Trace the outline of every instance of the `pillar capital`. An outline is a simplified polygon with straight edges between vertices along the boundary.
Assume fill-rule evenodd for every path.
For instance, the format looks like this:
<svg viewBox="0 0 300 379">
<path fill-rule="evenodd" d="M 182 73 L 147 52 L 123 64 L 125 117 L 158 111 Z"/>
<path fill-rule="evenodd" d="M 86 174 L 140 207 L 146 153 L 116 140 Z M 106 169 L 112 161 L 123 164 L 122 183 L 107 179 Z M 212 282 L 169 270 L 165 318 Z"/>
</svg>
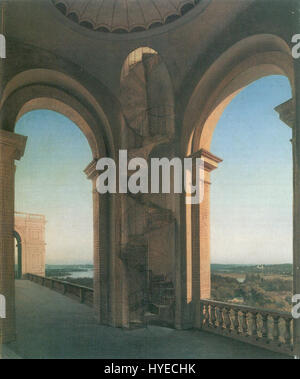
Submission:
<svg viewBox="0 0 300 379">
<path fill-rule="evenodd" d="M 24 154 L 26 145 L 27 137 L 4 130 L 0 130 L 0 159 L 2 159 L 20 160 Z"/>
<path fill-rule="evenodd" d="M 204 162 L 204 170 L 208 172 L 210 172 L 214 170 L 219 166 L 217 165 L 223 161 L 221 158 L 220 158 L 214 155 L 208 151 L 204 149 L 200 149 L 200 150 L 191 154 L 188 158 L 199 158 L 203 160 Z"/>
<path fill-rule="evenodd" d="M 6 319 L 0 319 L 0 343 L 6 343 L 14 341 L 16 336 L 15 323 L 15 294 L 14 271 L 14 239 L 13 235 L 14 225 L 14 210 L 15 178 L 15 160 L 20 160 L 25 151 L 27 137 L 0 129 L 0 229 L 1 233 L 0 256 L 0 292 L 6 299 Z"/>
<path fill-rule="evenodd" d="M 281 121 L 282 121 L 290 127 L 292 128 L 295 126 L 296 114 L 296 108 L 294 99 L 293 98 L 289 100 L 288 101 L 281 104 L 276 107 L 275 110 L 279 115 Z"/>
</svg>

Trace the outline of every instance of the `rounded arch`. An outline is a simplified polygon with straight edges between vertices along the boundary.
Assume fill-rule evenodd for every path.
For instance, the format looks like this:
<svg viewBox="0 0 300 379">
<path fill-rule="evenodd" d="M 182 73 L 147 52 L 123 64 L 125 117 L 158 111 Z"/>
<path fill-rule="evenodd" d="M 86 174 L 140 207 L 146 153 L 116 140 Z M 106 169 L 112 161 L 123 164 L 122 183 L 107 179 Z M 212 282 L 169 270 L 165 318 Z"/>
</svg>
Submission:
<svg viewBox="0 0 300 379">
<path fill-rule="evenodd" d="M 61 72 L 47 69 L 30 69 L 18 74 L 10 80 L 4 89 L 0 107 L 1 113 L 2 128 L 12 132 L 16 123 L 21 116 L 30 111 L 40 109 L 52 110 L 62 114 L 67 117 L 72 121 L 82 130 L 88 141 L 95 159 L 101 156 L 113 156 L 114 152 L 113 133 L 108 119 L 101 105 L 92 94 L 80 83 L 71 77 Z"/>
<path fill-rule="evenodd" d="M 163 59 L 157 51 L 148 46 L 142 46 L 131 51 L 125 60 L 121 71 L 120 86 L 120 100 L 125 120 L 128 127 L 136 134 L 141 137 L 146 137 L 158 135 L 173 135 L 175 130 L 174 121 L 174 89 L 168 69 Z"/>
<path fill-rule="evenodd" d="M 234 98 L 248 85 L 264 76 L 273 75 L 284 75 L 289 79 L 292 89 L 293 95 L 295 94 L 294 73 L 294 66 L 289 47 L 285 41 L 276 35 L 262 34 L 246 38 L 236 43 L 215 60 L 204 73 L 200 69 L 196 69 L 192 89 L 183 113 L 183 125 L 181 133 L 181 151 L 183 156 L 209 154 L 212 137 L 216 126 L 224 110 Z M 183 286 L 184 295 L 187 299 L 187 303 L 193 303 L 194 298 L 210 296 L 210 225 L 209 221 L 210 213 L 209 209 L 210 205 L 209 187 L 210 183 L 210 169 L 205 171 L 206 178 L 204 199 L 200 205 L 191 207 L 182 201 L 181 206 L 181 217 L 183 229 L 182 245 L 184 253 L 184 262 L 186 269 L 186 277 Z M 197 307 L 195 312 L 199 311 Z"/>
<path fill-rule="evenodd" d="M 230 48 L 215 61 L 201 78 L 197 82 L 184 114 L 183 127 L 182 149 L 184 155 L 189 155 L 203 148 L 209 150 L 213 132 L 225 108 L 240 91 L 248 85 L 257 80 L 265 76 L 272 75 L 283 75 L 289 78 L 293 93 L 295 94 L 293 61 L 288 44 L 283 40 L 277 36 L 264 34 L 249 37 L 240 41 Z"/>
<path fill-rule="evenodd" d="M 126 77 L 129 73 L 132 67 L 143 60 L 143 54 L 158 55 L 157 51 L 151 48 L 146 46 L 142 46 L 131 51 L 128 55 L 123 64 L 121 74 L 121 84 Z"/>
<path fill-rule="evenodd" d="M 71 120 L 81 129 L 88 141 L 93 154 L 93 159 L 84 172 L 92 182 L 93 211 L 94 251 L 94 265 L 95 269 L 94 286 L 94 310 L 96 318 L 103 323 L 117 323 L 114 308 L 116 292 L 114 286 L 116 268 L 112 264 L 117 258 L 116 246 L 117 232 L 115 227 L 116 213 L 116 200 L 114 196 L 108 195 L 101 198 L 96 189 L 97 172 L 96 167 L 97 160 L 102 157 L 116 158 L 115 144 L 117 145 L 119 131 L 118 127 L 120 111 L 119 104 L 109 91 L 99 82 L 94 82 L 90 76 L 82 74 L 82 83 L 62 72 L 49 69 L 38 68 L 26 70 L 15 75 L 7 84 L 4 89 L 0 105 L 0 128 L 14 133 L 16 121 L 27 112 L 39 109 L 45 109 L 55 111 L 62 114 Z M 111 274 L 112 278 L 108 285 L 107 277 Z M 71 67 L 69 72 L 74 72 Z M 109 285 L 113 288 L 111 292 Z"/>
</svg>

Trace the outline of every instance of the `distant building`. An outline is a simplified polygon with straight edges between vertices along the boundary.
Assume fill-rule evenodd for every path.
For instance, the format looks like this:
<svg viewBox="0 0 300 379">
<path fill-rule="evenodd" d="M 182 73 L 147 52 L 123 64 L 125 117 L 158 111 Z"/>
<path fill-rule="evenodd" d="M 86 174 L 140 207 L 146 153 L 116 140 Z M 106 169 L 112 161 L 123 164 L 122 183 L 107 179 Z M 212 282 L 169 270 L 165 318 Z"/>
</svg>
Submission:
<svg viewBox="0 0 300 379">
<path fill-rule="evenodd" d="M 28 273 L 44 276 L 45 274 L 45 254 L 46 250 L 45 237 L 45 225 L 46 223 L 45 216 L 41 215 L 15 212 L 15 228 L 14 233 L 18 249 L 18 263 L 18 272 L 17 277 L 19 278 Z"/>
</svg>

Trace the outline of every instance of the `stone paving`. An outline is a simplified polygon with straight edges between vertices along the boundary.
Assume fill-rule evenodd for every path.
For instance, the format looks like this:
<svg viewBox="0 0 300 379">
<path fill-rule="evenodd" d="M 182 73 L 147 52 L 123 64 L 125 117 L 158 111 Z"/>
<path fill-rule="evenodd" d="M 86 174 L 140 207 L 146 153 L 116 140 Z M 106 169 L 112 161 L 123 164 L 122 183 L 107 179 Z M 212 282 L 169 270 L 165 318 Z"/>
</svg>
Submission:
<svg viewBox="0 0 300 379">
<path fill-rule="evenodd" d="M 55 359 L 85 359 L 89 358 L 96 359 L 131 359 L 135 358 L 154 359 L 182 359 L 186 358 L 195 359 L 213 358 L 238 359 L 244 358 L 281 359 L 287 357 L 223 337 L 195 330 L 181 331 L 153 326 L 141 329 L 131 330 L 125 330 L 98 325 L 94 319 L 92 309 L 49 289 L 28 281 L 16 281 L 17 321 L 17 329 L 18 337 L 17 342 L 5 346 L 3 353 L 3 358 Z"/>
</svg>

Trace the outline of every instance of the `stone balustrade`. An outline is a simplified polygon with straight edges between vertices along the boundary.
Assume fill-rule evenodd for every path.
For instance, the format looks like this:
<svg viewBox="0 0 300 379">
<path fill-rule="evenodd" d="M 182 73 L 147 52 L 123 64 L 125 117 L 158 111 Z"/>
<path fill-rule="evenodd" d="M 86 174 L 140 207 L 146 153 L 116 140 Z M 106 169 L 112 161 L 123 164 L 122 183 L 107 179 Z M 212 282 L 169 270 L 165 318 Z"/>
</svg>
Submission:
<svg viewBox="0 0 300 379">
<path fill-rule="evenodd" d="M 46 224 L 46 219 L 44 215 L 36 214 L 30 214 L 22 212 L 15 212 L 15 216 L 17 216 L 21 218 L 23 218 L 29 221 L 32 220 L 40 220 L 45 222 Z"/>
<path fill-rule="evenodd" d="M 293 322 L 292 315 L 288 313 L 262 309 L 252 307 L 209 300 L 200 300 L 199 305 L 200 309 L 200 319 L 197 324 L 201 329 L 235 339 L 281 353 L 285 353 L 289 355 L 293 355 L 293 347 L 292 332 Z"/>
<path fill-rule="evenodd" d="M 78 301 L 83 304 L 93 307 L 93 303 L 94 291 L 92 288 L 81 286 L 57 279 L 49 278 L 44 277 L 32 274 L 25 274 L 24 278 L 31 281 L 35 283 L 56 291 L 61 293 L 73 299 Z"/>
</svg>

